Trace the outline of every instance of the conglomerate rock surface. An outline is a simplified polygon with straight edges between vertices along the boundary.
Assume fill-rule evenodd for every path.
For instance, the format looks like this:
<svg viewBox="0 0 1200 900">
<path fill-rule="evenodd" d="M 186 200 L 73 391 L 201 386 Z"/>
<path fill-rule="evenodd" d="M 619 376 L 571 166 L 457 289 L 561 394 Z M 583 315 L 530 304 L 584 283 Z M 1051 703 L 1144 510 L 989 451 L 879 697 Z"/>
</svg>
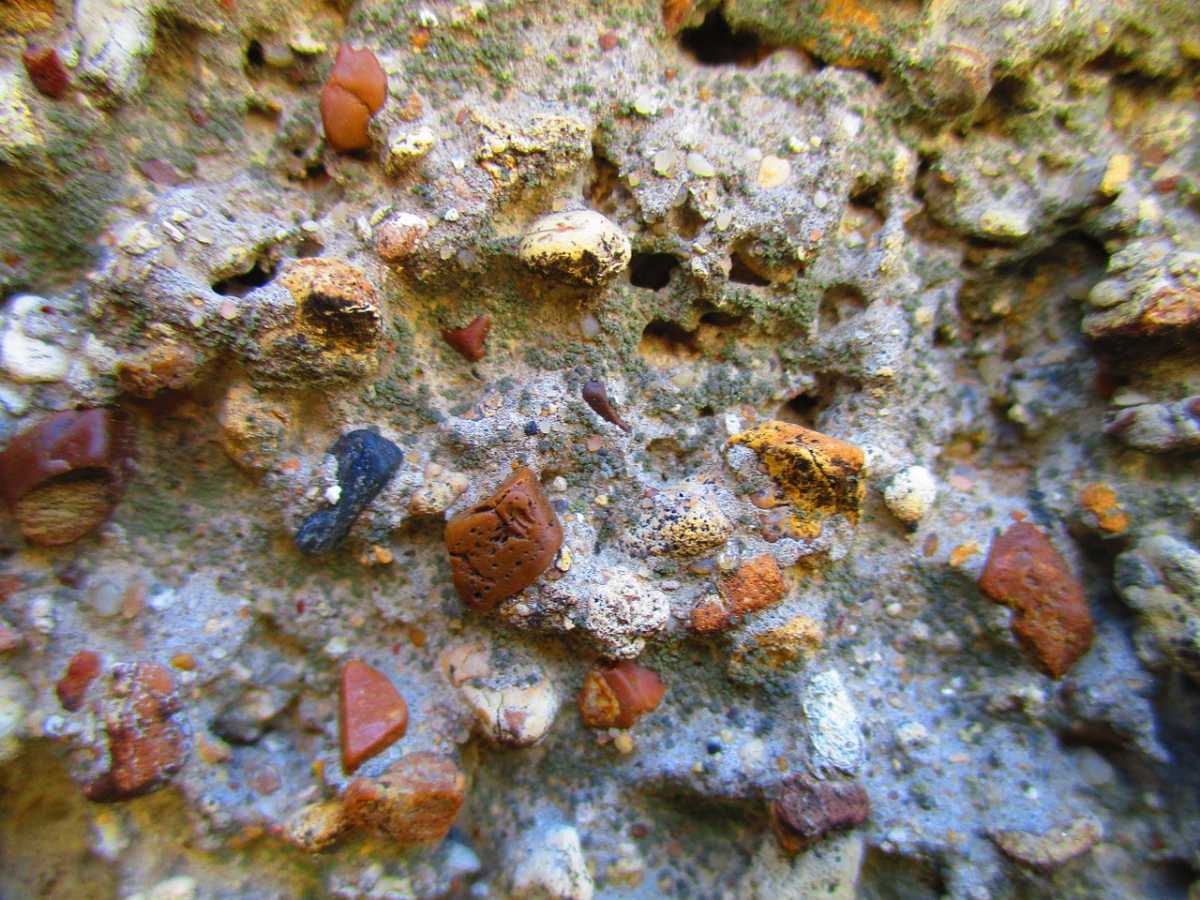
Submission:
<svg viewBox="0 0 1200 900">
<path fill-rule="evenodd" d="M 0 585 L 0 897 L 317 897 L 1190 897 L 1200 875 L 1200 439 L 1200 6 L 1147 0 L 562 0 L 12 0 L 0 6 Z"/>
</svg>

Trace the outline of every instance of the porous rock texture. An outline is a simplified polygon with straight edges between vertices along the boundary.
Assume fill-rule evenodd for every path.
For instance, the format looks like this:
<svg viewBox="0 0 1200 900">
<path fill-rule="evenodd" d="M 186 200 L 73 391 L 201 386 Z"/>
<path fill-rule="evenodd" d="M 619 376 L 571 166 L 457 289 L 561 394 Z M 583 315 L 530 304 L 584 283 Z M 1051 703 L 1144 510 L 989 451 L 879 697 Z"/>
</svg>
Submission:
<svg viewBox="0 0 1200 900">
<path fill-rule="evenodd" d="M 1191 0 L 560 0 L 14 0 L 0 4 L 0 454 L 58 415 L 123 422 L 119 455 L 84 448 L 4 486 L 37 481 L 0 520 L 0 897 L 805 897 L 1187 897 L 1200 865 L 1197 402 L 1200 374 L 1200 8 Z M 655 673 L 642 718 L 580 716 L 585 680 L 621 670 Z M 345 671 L 377 673 L 349 720 L 338 712 Z M 370 749 L 342 767 L 343 724 Z"/>
</svg>

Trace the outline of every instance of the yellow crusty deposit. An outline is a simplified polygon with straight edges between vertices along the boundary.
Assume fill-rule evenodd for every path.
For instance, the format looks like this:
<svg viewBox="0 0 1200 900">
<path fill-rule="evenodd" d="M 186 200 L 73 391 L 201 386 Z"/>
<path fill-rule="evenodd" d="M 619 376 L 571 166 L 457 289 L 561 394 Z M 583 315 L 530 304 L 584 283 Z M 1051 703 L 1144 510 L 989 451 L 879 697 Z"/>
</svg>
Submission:
<svg viewBox="0 0 1200 900">
<path fill-rule="evenodd" d="M 771 420 L 731 437 L 728 443 L 747 446 L 754 451 L 770 476 L 778 483 L 795 512 L 797 533 L 813 537 L 820 532 L 820 521 L 828 516 L 839 513 L 856 522 L 865 493 L 863 471 L 865 456 L 862 448 L 850 443 L 792 423 Z"/>
</svg>

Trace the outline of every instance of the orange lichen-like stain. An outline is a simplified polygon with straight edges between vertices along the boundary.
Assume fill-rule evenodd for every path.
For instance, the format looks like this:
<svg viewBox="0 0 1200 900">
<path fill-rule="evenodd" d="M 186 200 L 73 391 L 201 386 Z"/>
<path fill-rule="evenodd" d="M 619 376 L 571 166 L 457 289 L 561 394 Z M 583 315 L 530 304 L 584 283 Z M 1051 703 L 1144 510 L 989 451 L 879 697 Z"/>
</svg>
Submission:
<svg viewBox="0 0 1200 900">
<path fill-rule="evenodd" d="M 951 552 L 948 560 L 951 567 L 957 568 L 964 564 L 970 557 L 978 553 L 980 549 L 979 545 L 973 541 L 969 541 L 956 546 Z"/>
<path fill-rule="evenodd" d="M 347 45 L 341 45 L 335 65 L 320 95 L 320 109 L 326 137 L 332 148 L 341 151 L 364 149 L 370 145 L 368 126 L 369 119 L 382 108 L 387 99 L 387 77 L 374 54 L 368 49 L 355 49 Z"/>
<path fill-rule="evenodd" d="M 1120 534 L 1129 527 L 1129 517 L 1122 509 L 1112 488 L 1103 483 L 1093 483 L 1086 486 L 1080 494 L 1080 504 L 1096 517 L 1097 523 L 1101 529 L 1112 534 Z"/>
</svg>

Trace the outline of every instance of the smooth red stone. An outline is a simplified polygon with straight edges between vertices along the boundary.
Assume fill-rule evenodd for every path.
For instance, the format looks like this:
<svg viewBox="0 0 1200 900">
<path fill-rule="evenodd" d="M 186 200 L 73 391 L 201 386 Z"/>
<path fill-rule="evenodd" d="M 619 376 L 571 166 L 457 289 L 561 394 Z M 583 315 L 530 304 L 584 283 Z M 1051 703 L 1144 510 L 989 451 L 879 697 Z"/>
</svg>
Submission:
<svg viewBox="0 0 1200 900">
<path fill-rule="evenodd" d="M 365 761 L 381 752 L 405 734 L 408 720 L 407 705 L 386 676 L 360 660 L 351 660 L 344 665 L 341 673 L 339 714 L 343 770 L 348 774 L 354 771 Z"/>
<path fill-rule="evenodd" d="M 368 126 L 371 116 L 382 108 L 387 98 L 387 77 L 374 54 L 368 49 L 355 49 L 346 44 L 339 48 L 338 57 L 320 96 L 320 109 L 326 138 L 333 148 L 340 151 L 364 149 L 370 145 Z"/>
<path fill-rule="evenodd" d="M 481 360 L 485 354 L 484 345 L 491 326 L 491 318 L 486 315 L 480 315 L 467 325 L 458 329 L 443 329 L 442 334 L 443 339 L 462 356 L 472 362 Z"/>
<path fill-rule="evenodd" d="M 96 802 L 111 802 L 129 799 L 160 789 L 183 767 L 190 749 L 186 719 L 177 715 L 181 709 L 169 670 L 155 663 L 122 664 L 113 668 L 109 695 L 110 705 L 105 727 L 108 738 L 110 769 L 84 788 L 85 797 Z"/>
<path fill-rule="evenodd" d="M 23 51 L 22 58 L 26 70 L 34 86 L 43 94 L 54 99 L 60 99 L 67 91 L 70 81 L 68 72 L 54 48 L 42 48 L 30 46 Z"/>
<path fill-rule="evenodd" d="M 579 703 L 582 719 L 588 727 L 630 728 L 643 716 L 658 707 L 666 691 L 666 686 L 656 672 L 630 660 L 624 660 L 612 667 L 594 669 L 587 675 Z"/>
<path fill-rule="evenodd" d="M 447 523 L 445 537 L 451 564 L 453 582 L 463 602 L 472 608 L 486 611 L 530 585 L 550 566 L 562 545 L 563 530 L 535 475 L 530 469 L 522 467 L 514 472 L 491 496 L 474 507 L 456 516 Z"/>
<path fill-rule="evenodd" d="M 102 662 L 98 654 L 89 650 L 83 650 L 76 653 L 69 662 L 66 670 L 56 686 L 56 693 L 62 707 L 68 711 L 77 711 L 83 704 L 87 691 L 91 684 L 101 672 Z"/>
<path fill-rule="evenodd" d="M 1090 647 L 1093 637 L 1093 626 L 1082 586 L 1071 572 L 1064 559 L 1040 530 L 1028 522 L 1017 522 L 993 540 L 983 574 L 979 582 L 980 589 L 992 599 L 1014 610 L 1012 629 L 1021 644 L 1032 653 L 1042 671 L 1054 678 L 1060 678 Z"/>
<path fill-rule="evenodd" d="M 54 481 L 63 483 L 65 475 L 79 480 L 80 496 L 88 500 L 80 507 L 81 521 L 72 521 L 59 508 L 60 520 L 56 531 L 46 532 L 44 521 L 22 529 L 27 539 L 46 546 L 69 543 L 96 527 L 116 504 L 122 494 L 130 471 L 131 435 L 126 423 L 110 409 L 88 409 L 57 413 L 17 435 L 0 455 L 0 495 L 21 521 L 17 504 L 31 492 Z M 106 500 L 98 512 L 94 505 L 97 492 Z M 63 503 L 68 495 L 55 494 L 56 502 Z"/>
</svg>

